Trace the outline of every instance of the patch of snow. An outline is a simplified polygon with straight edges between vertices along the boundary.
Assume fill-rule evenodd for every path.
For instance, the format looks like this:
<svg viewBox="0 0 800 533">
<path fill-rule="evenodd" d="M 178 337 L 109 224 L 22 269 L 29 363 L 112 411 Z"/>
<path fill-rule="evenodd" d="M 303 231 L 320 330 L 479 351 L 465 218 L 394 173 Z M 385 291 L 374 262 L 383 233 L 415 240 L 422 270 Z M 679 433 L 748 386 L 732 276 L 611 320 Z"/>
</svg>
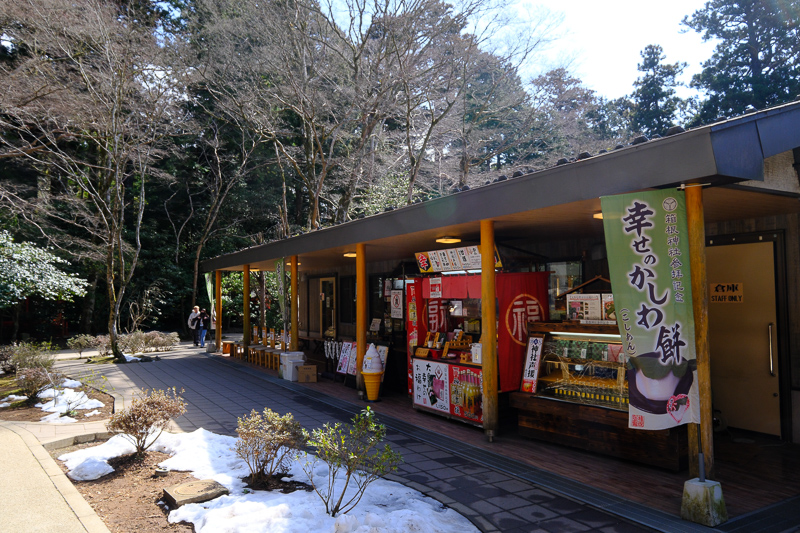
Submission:
<svg viewBox="0 0 800 533">
<path fill-rule="evenodd" d="M 69 471 L 67 475 L 73 480 L 82 481 L 94 480 L 113 472 L 114 468 L 109 465 L 106 461 L 95 457 L 88 457 L 73 469 Z"/>
<path fill-rule="evenodd" d="M 84 392 L 77 392 L 71 389 L 67 388 L 60 391 L 49 389 L 39 396 L 53 398 L 51 401 L 34 405 L 46 412 L 63 413 L 70 409 L 83 410 L 97 409 L 105 406 L 101 401 L 89 398 Z"/>
<path fill-rule="evenodd" d="M 356 508 L 348 514 L 333 518 L 327 515 L 323 503 L 316 493 L 300 490 L 287 494 L 276 491 L 244 491 L 245 485 L 240 479 L 250 473 L 246 465 L 234 452 L 235 438 L 199 429 L 191 433 L 181 434 L 163 433 L 151 448 L 172 455 L 158 466 L 174 470 L 190 471 L 197 479 L 214 479 L 228 488 L 231 494 L 200 504 L 188 504 L 170 512 L 168 521 L 175 523 L 182 521 L 192 522 L 197 532 L 233 532 L 237 531 L 260 532 L 305 533 L 309 531 L 337 533 L 407 533 L 412 532 L 469 533 L 478 531 L 465 517 L 416 491 L 397 483 L 379 479 L 371 484 Z M 101 445 L 65 454 L 59 457 L 71 471 L 90 458 L 100 461 L 134 451 L 132 445 L 120 435 Z M 298 454 L 287 473 L 294 481 L 308 481 L 302 465 L 314 457 Z M 328 486 L 328 468 L 323 462 L 316 462 L 312 474 L 318 486 Z M 85 469 L 100 472 L 102 468 L 89 462 Z M 333 481 L 337 487 L 343 486 L 344 477 L 338 477 Z"/>
<path fill-rule="evenodd" d="M 0 403 L 0 408 L 9 407 L 11 404 L 8 402 L 2 402 L 4 403 Z"/>
<path fill-rule="evenodd" d="M 140 358 L 138 357 L 131 356 L 125 355 L 123 354 L 125 358 L 128 363 L 135 362 L 141 362 Z"/>
<path fill-rule="evenodd" d="M 54 424 L 62 424 L 73 423 L 77 422 L 77 420 L 68 416 L 64 416 L 59 412 L 55 412 L 42 418 L 39 421 Z"/>
<path fill-rule="evenodd" d="M 97 410 L 95 410 L 88 413 L 85 413 L 84 416 L 87 417 L 95 416 L 96 415 L 101 414 L 101 412 Z"/>
<path fill-rule="evenodd" d="M 74 388 L 72 389 L 78 388 L 82 386 L 82 382 L 66 378 L 61 382 L 61 387 L 66 388 Z"/>
<path fill-rule="evenodd" d="M 28 397 L 23 395 L 14 395 L 12 394 L 1 400 L 0 401 L 6 402 L 7 401 L 13 402 L 17 401 L 26 400 L 28 399 Z"/>
</svg>

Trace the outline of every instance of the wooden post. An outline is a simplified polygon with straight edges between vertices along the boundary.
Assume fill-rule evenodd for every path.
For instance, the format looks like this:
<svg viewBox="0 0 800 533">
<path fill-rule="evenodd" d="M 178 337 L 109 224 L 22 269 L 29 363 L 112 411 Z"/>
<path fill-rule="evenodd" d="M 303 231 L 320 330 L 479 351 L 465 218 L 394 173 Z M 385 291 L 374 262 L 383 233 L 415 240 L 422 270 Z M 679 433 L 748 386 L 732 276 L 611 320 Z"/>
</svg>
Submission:
<svg viewBox="0 0 800 533">
<path fill-rule="evenodd" d="M 363 382 L 363 378 L 361 374 L 361 369 L 366 351 L 367 325 L 367 288 L 368 282 L 366 272 L 366 262 L 365 251 L 366 247 L 364 243 L 357 243 L 356 248 L 356 330 L 357 354 L 357 377 L 356 382 L 358 390 L 364 390 Z"/>
<path fill-rule="evenodd" d="M 222 272 L 217 269 L 215 279 L 216 319 L 215 343 L 216 351 L 220 353 L 222 352 L 222 346 L 221 348 L 222 338 L 221 324 L 222 322 L 222 305 L 221 282 Z"/>
<path fill-rule="evenodd" d="M 492 220 L 480 220 L 481 282 L 482 333 L 481 338 L 482 349 L 483 413 L 483 426 L 488 439 L 492 440 L 498 428 L 498 371 L 496 309 L 494 237 L 494 225 Z"/>
<path fill-rule="evenodd" d="M 706 478 L 713 479 L 715 475 L 715 468 L 713 444 L 713 426 L 711 396 L 710 361 L 708 337 L 708 290 L 706 266 L 704 217 L 702 186 L 687 186 L 685 191 L 689 245 L 692 295 L 695 326 L 697 375 L 700 401 L 700 424 L 689 424 L 689 455 L 690 475 L 696 478 L 699 474 L 698 453 L 698 431 L 704 456 Z"/>
<path fill-rule="evenodd" d="M 290 304 L 291 314 L 290 320 L 291 326 L 291 332 L 290 351 L 297 351 L 299 343 L 299 305 L 298 282 L 298 256 L 295 255 L 291 257 L 291 275 L 290 284 L 291 306 Z"/>
<path fill-rule="evenodd" d="M 250 343 L 251 328 L 250 325 L 250 265 L 246 263 L 243 267 L 243 332 L 244 356 L 247 357 L 247 348 Z"/>
</svg>

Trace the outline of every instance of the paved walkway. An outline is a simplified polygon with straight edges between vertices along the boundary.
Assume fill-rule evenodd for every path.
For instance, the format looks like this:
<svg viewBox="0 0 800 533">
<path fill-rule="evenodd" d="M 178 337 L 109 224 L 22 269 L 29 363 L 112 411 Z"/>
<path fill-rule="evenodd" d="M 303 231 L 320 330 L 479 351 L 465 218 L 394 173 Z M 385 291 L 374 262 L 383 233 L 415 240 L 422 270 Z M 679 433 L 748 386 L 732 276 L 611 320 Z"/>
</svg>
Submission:
<svg viewBox="0 0 800 533">
<path fill-rule="evenodd" d="M 483 532 L 531 533 L 536 532 L 638 532 L 642 531 L 689 532 L 714 530 L 679 520 L 675 517 L 585 486 L 478 448 L 386 416 L 378 416 L 388 429 L 387 438 L 394 449 L 403 455 L 404 463 L 390 478 L 421 491 L 466 516 Z M 313 389 L 282 380 L 226 358 L 208 355 L 190 346 L 185 346 L 163 355 L 159 362 L 95 367 L 106 375 L 109 386 L 118 397 L 118 410 L 139 388 L 162 389 L 174 386 L 181 390 L 188 405 L 187 413 L 176 421 L 177 429 L 191 431 L 201 427 L 220 434 L 235 435 L 237 417 L 267 407 L 279 413 L 291 412 L 304 427 L 311 429 L 328 422 L 347 421 L 364 406 L 325 396 Z M 103 431 L 102 423 L 92 423 L 80 428 L 73 426 L 46 426 L 42 424 L 15 424 L 16 431 L 37 437 L 42 443 L 51 443 L 78 433 Z M 83 361 L 62 360 L 56 364 L 60 370 L 77 379 L 88 370 Z M 0 449 L 4 449 L 8 432 L 0 430 Z M 92 524 L 84 523 L 87 531 L 103 531 Z M 86 511 L 75 505 L 75 515 Z M 23 470 L 37 470 L 33 464 Z M 5 465 L 13 471 L 17 466 Z M 795 530 L 783 528 L 774 531 Z"/>
</svg>

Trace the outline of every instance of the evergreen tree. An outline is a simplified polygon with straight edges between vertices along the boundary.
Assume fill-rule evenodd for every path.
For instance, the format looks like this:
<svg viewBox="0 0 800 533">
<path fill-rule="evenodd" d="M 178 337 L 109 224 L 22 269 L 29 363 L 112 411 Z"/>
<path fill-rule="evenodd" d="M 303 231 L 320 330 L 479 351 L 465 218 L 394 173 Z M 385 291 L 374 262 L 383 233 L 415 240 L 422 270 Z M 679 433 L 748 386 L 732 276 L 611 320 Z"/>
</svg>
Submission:
<svg viewBox="0 0 800 533">
<path fill-rule="evenodd" d="M 639 132 L 649 136 L 656 134 L 663 134 L 674 122 L 681 100 L 675 93 L 675 87 L 681 84 L 676 80 L 687 64 L 683 63 L 666 64 L 662 63 L 666 58 L 660 45 L 648 45 L 641 53 L 642 61 L 637 68 L 643 75 L 634 82 L 635 89 L 632 96 L 634 106 L 631 116 L 631 127 L 634 132 Z"/>
<path fill-rule="evenodd" d="M 710 59 L 704 63 L 702 72 L 694 76 L 691 85 L 706 91 L 708 95 L 692 125 L 712 122 L 722 116 L 732 116 L 743 113 L 749 104 L 759 109 L 791 101 L 800 91 L 800 0 L 711 0 L 701 9 L 683 19 L 683 25 L 703 34 L 703 40 L 718 39 L 719 43 Z"/>
</svg>

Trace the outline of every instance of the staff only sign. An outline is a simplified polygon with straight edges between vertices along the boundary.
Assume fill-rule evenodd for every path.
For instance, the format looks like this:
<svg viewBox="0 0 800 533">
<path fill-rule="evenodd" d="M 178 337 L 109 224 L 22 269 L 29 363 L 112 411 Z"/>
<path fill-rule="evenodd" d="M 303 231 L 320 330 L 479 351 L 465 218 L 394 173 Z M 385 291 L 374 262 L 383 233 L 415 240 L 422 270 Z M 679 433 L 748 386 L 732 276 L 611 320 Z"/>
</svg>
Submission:
<svg viewBox="0 0 800 533">
<path fill-rule="evenodd" d="M 618 324 L 625 351 L 629 359 L 627 371 L 629 394 L 629 428 L 656 430 L 699 421 L 699 398 L 696 373 L 695 339 L 689 264 L 688 235 L 684 192 L 668 189 L 601 198 L 607 251 Z"/>
</svg>

